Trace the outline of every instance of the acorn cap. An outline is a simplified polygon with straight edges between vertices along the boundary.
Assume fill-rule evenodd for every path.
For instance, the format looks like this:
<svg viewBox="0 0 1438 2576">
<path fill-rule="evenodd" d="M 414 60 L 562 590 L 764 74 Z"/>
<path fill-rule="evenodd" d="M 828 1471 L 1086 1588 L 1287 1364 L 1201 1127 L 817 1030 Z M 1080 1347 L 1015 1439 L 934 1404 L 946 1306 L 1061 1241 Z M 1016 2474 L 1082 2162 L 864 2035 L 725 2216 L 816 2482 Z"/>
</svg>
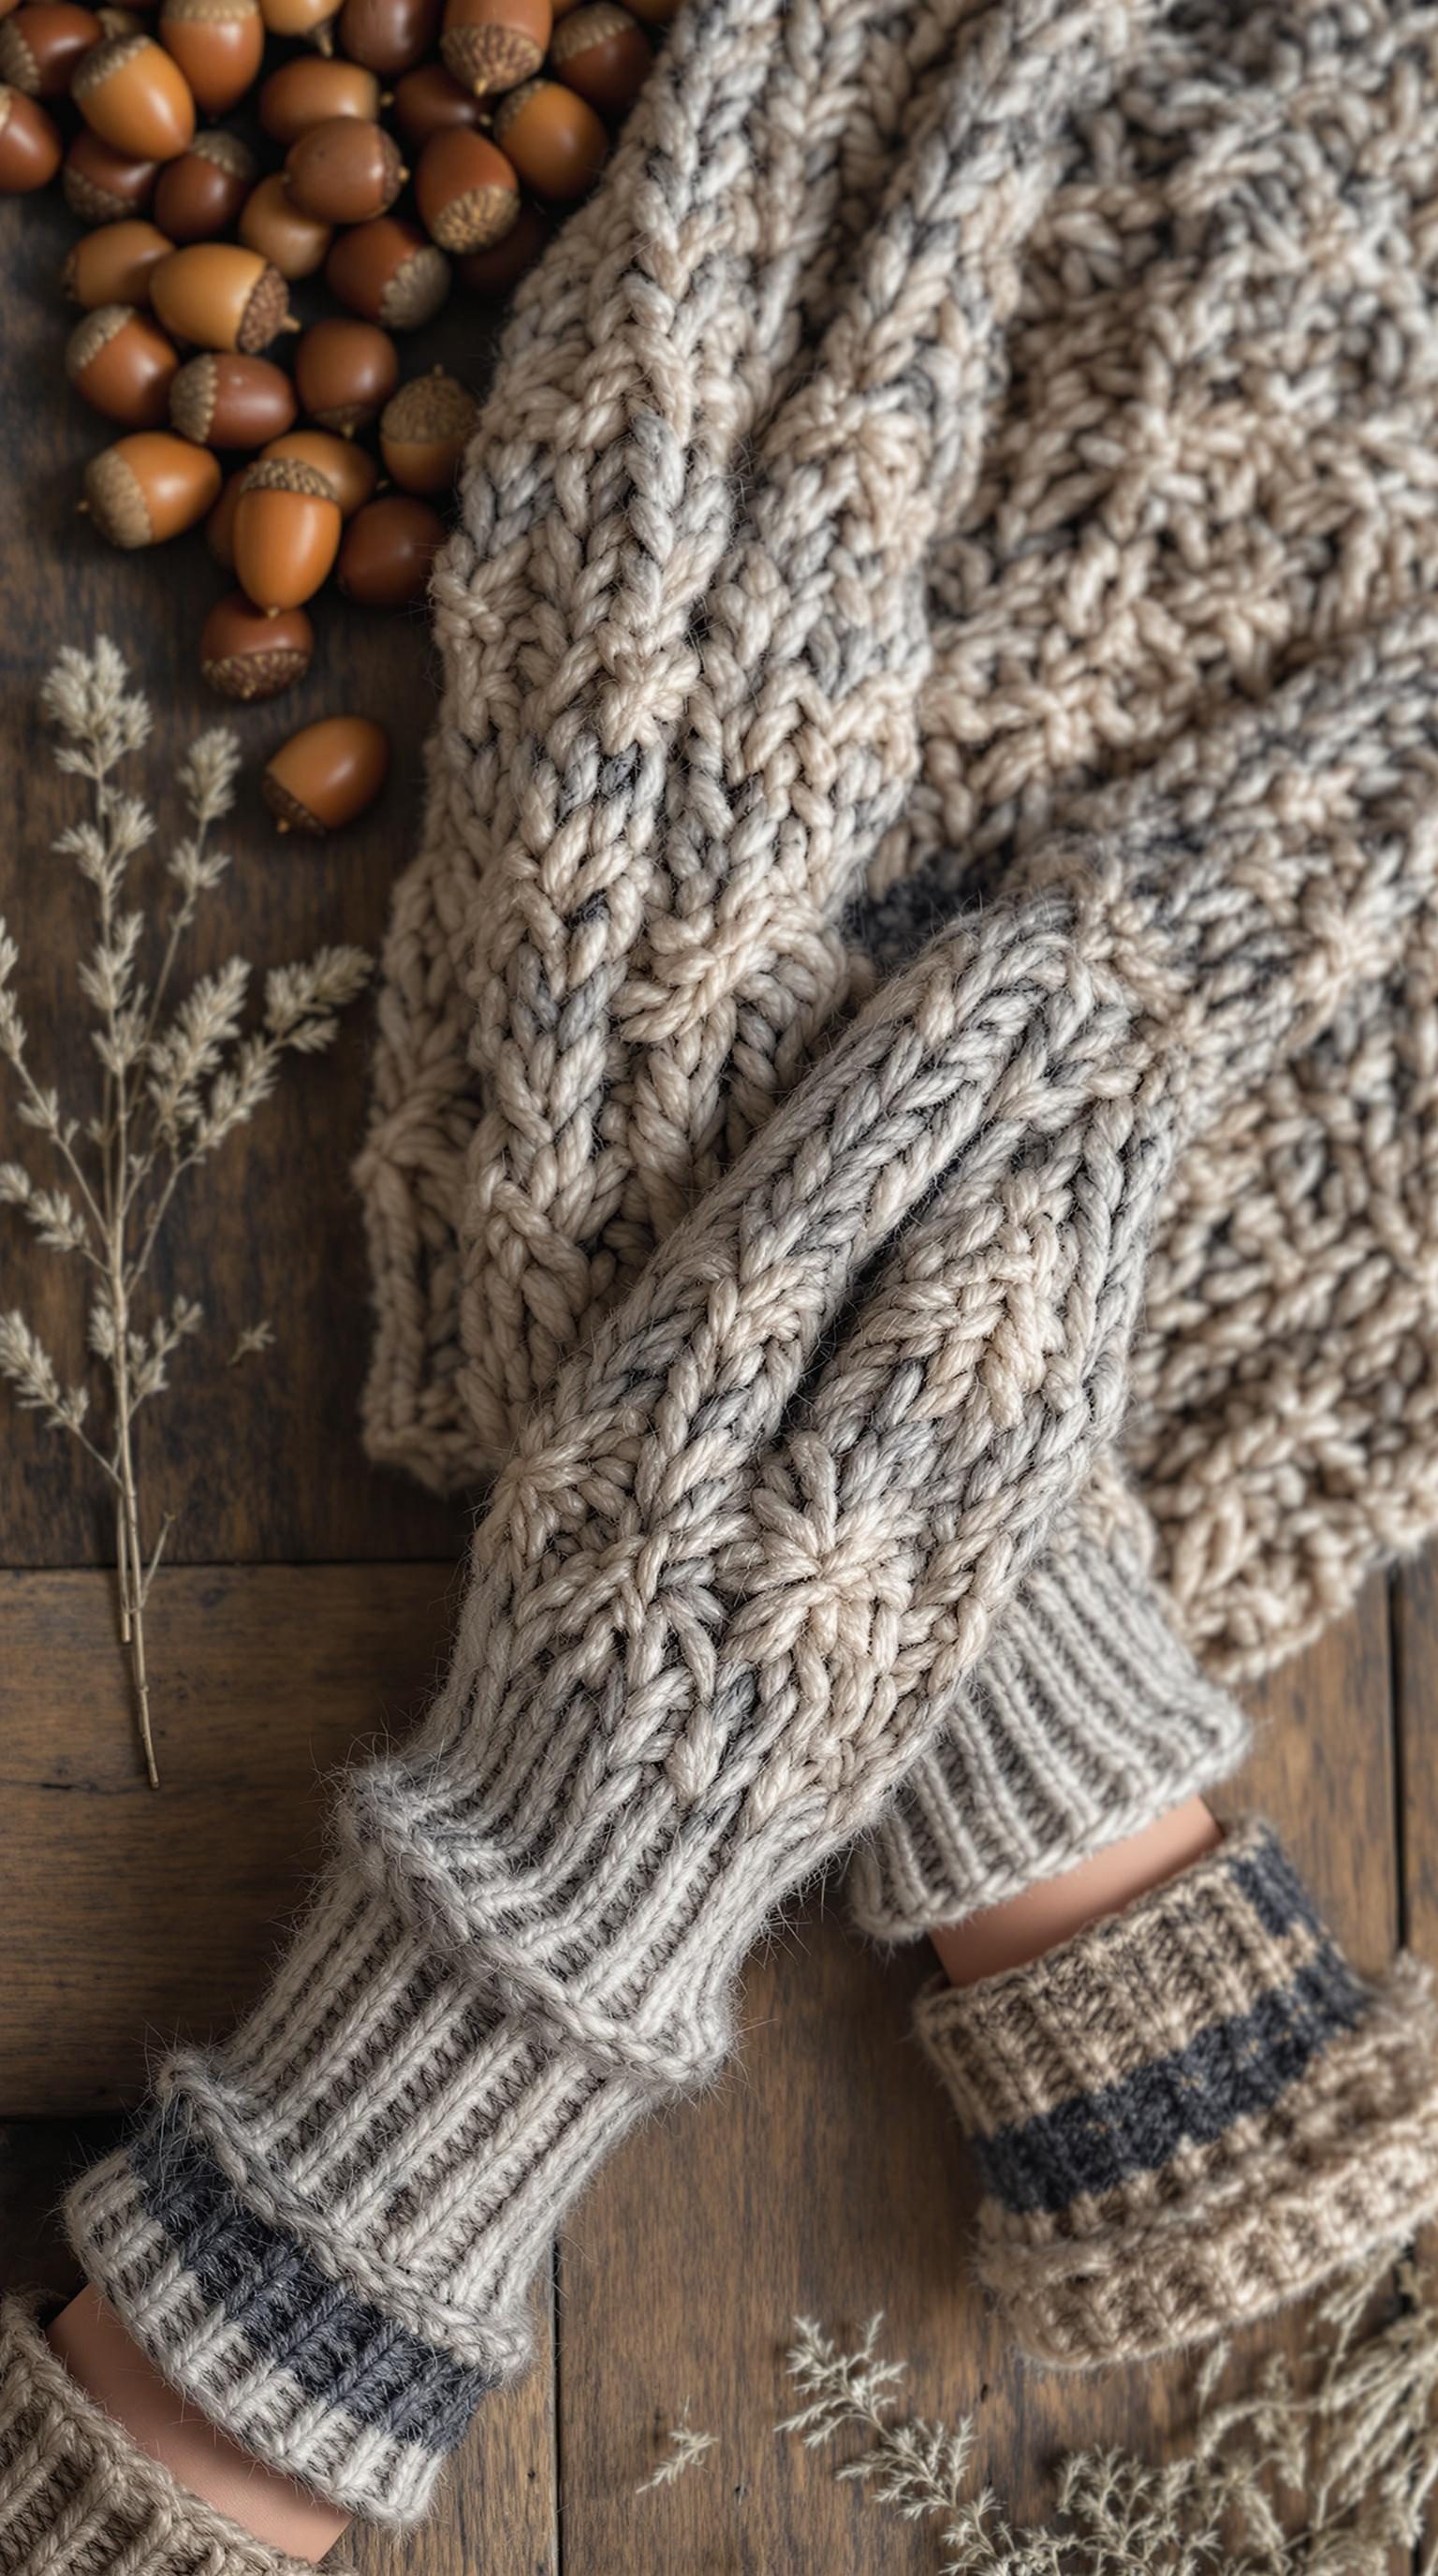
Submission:
<svg viewBox="0 0 1438 2576">
<path fill-rule="evenodd" d="M 214 414 L 219 382 L 219 367 L 214 353 L 205 352 L 188 361 L 176 374 L 170 387 L 169 406 L 171 426 L 180 434 L 202 445 L 206 443 Z"/>
<path fill-rule="evenodd" d="M 291 457 L 261 458 L 243 472 L 239 488 L 241 496 L 253 491 L 281 491 L 329 501 L 338 509 L 341 505 L 333 482 L 317 468 L 303 459 Z"/>
<path fill-rule="evenodd" d="M 558 72 L 566 61 L 614 35 L 621 34 L 637 24 L 631 12 L 611 0 L 587 0 L 589 4 L 557 21 L 551 40 L 549 56 L 552 67 Z"/>
<path fill-rule="evenodd" d="M 155 40 L 142 31 L 137 34 L 106 39 L 92 46 L 79 58 L 70 82 L 69 96 L 77 104 L 94 89 L 152 45 Z"/>
<path fill-rule="evenodd" d="M 284 829 L 291 829 L 315 836 L 323 836 L 328 828 L 267 770 L 262 774 L 261 787 L 265 803 L 279 825 Z"/>
<path fill-rule="evenodd" d="M 38 95 L 41 83 L 40 67 L 24 33 L 10 18 L 0 24 L 0 81 L 30 96 Z"/>
<path fill-rule="evenodd" d="M 248 298 L 236 337 L 235 346 L 239 353 L 254 354 L 267 348 L 288 317 L 290 308 L 289 290 L 286 281 L 277 269 L 267 262 Z"/>
<path fill-rule="evenodd" d="M 85 314 L 71 333 L 66 345 L 65 362 L 67 376 L 73 384 L 111 339 L 133 318 L 136 308 L 126 304 L 116 303 L 99 307 Z"/>
<path fill-rule="evenodd" d="M 392 397 L 380 417 L 381 444 L 431 444 L 467 439 L 478 416 L 478 403 L 463 385 L 438 367 L 429 374 L 411 380 Z"/>
<path fill-rule="evenodd" d="M 123 218 L 135 211 L 133 200 L 117 196 L 66 160 L 61 173 L 62 194 L 69 209 L 83 223 L 92 226 Z"/>
<path fill-rule="evenodd" d="M 112 448 L 93 458 L 85 469 L 84 493 L 90 516 L 101 533 L 112 543 L 121 548 L 137 548 L 150 544 L 152 528 L 143 488 L 125 459 Z"/>
<path fill-rule="evenodd" d="M 221 694 L 246 702 L 271 698 L 305 676 L 310 666 L 311 655 L 294 647 L 279 647 L 255 652 L 231 654 L 214 661 L 202 661 L 202 674 L 207 683 Z"/>
<path fill-rule="evenodd" d="M 190 155 L 200 158 L 239 177 L 250 178 L 257 174 L 258 164 L 254 154 L 241 138 L 221 127 L 198 132 L 188 149 Z"/>
<path fill-rule="evenodd" d="M 448 292 L 450 273 L 443 252 L 429 244 L 415 247 L 394 271 L 379 300 L 379 319 L 383 325 L 399 329 L 422 327 L 440 309 Z"/>
<path fill-rule="evenodd" d="M 527 31 L 494 23 L 448 26 L 442 35 L 440 49 L 445 65 L 458 80 L 480 97 L 512 88 L 538 72 L 544 60 L 543 50 Z"/>
<path fill-rule="evenodd" d="M 164 0 L 160 14 L 162 23 L 175 22 L 209 24 L 248 20 L 260 15 L 259 0 Z"/>
</svg>

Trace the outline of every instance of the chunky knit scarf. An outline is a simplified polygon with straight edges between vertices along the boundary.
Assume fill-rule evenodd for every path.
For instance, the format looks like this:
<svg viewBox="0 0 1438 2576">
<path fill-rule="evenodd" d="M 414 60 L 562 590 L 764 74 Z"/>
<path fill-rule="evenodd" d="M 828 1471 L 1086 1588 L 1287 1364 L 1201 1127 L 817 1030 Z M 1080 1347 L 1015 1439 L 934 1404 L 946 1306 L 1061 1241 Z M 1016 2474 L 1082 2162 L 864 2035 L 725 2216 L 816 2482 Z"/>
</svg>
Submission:
<svg viewBox="0 0 1438 2576">
<path fill-rule="evenodd" d="M 1187 1635 L 1226 1678 L 1261 1670 L 1345 1604 L 1374 1555 L 1413 1543 L 1438 1515 L 1438 917 L 1432 901 L 1438 457 L 1438 11 L 1426 0 L 1155 9 L 1141 0 L 924 0 L 689 0 L 603 185 L 523 291 L 469 463 L 462 518 L 436 585 L 446 683 L 422 853 L 400 886 L 388 948 L 374 1119 L 361 1166 L 380 1319 L 365 1419 L 372 1454 L 451 1488 L 492 1470 L 531 1403 L 892 964 L 957 907 L 1007 905 L 1026 873 L 1078 887 L 1095 839 L 1163 875 L 1175 856 L 1217 853 L 1191 1008 L 1235 1014 L 1232 1072 L 1203 1106 L 1189 1099 L 1146 1288 L 1126 1436 Z M 1271 900 L 1301 993 L 1266 1037 L 1248 936 Z"/>
</svg>

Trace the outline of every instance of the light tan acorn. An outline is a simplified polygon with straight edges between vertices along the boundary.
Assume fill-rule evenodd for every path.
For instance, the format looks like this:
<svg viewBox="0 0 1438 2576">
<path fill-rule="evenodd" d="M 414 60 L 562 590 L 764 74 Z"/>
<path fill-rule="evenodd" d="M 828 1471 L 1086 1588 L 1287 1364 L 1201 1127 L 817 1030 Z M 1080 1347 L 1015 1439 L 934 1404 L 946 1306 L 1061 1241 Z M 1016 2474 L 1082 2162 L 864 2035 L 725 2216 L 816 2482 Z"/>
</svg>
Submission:
<svg viewBox="0 0 1438 2576">
<path fill-rule="evenodd" d="M 60 132 L 46 110 L 27 94 L 7 84 L 0 84 L 0 194 L 29 194 L 47 185 L 61 165 L 63 147 Z"/>
<path fill-rule="evenodd" d="M 170 391 L 180 363 L 175 349 L 149 314 L 118 302 L 89 311 L 73 330 L 66 348 L 66 370 L 71 385 L 98 411 L 128 429 L 158 429 L 167 419 Z"/>
<path fill-rule="evenodd" d="M 458 126 L 435 134 L 423 147 L 415 175 L 415 199 L 420 218 L 432 238 L 446 251 L 462 254 L 486 248 L 503 238 L 518 220 L 520 205 L 517 174 L 505 155 L 483 135 Z"/>
<path fill-rule="evenodd" d="M 258 0 L 163 0 L 157 29 L 162 43 L 181 68 L 199 108 L 207 115 L 224 115 L 243 98 L 257 77 L 264 54 L 265 26 Z"/>
<path fill-rule="evenodd" d="M 263 178 L 246 201 L 238 226 L 240 241 L 263 256 L 288 281 L 294 282 L 314 274 L 322 265 L 333 237 L 333 225 L 319 220 L 296 204 L 281 171 Z M 355 131 L 369 132 L 378 130 L 356 124 Z"/>
<path fill-rule="evenodd" d="M 233 349 L 250 355 L 264 350 L 289 322 L 289 296 L 284 278 L 258 253 L 241 245 L 205 241 L 176 251 L 157 264 L 150 278 L 150 299 L 162 323 L 177 337 L 210 349 Z"/>
<path fill-rule="evenodd" d="M 326 262 L 325 275 L 332 294 L 351 311 L 392 331 L 422 327 L 439 311 L 449 290 L 450 271 L 443 253 L 416 227 L 389 214 L 339 234 Z"/>
<path fill-rule="evenodd" d="M 308 128 L 336 116 L 353 116 L 367 121 L 379 118 L 382 92 L 376 76 L 360 65 L 303 55 L 285 63 L 266 78 L 259 91 L 257 104 L 260 124 L 268 137 L 286 149 Z"/>
<path fill-rule="evenodd" d="M 169 389 L 169 419 L 176 432 L 198 443 L 223 448 L 259 448 L 292 425 L 298 410 L 295 390 L 287 374 L 264 357 L 230 352 L 206 352 L 188 361 L 174 377 Z"/>
<path fill-rule="evenodd" d="M 83 125 L 68 145 L 61 177 L 62 191 L 69 209 L 86 225 L 95 226 L 140 212 L 148 204 L 155 187 L 159 164 L 119 153 Z"/>
<path fill-rule="evenodd" d="M 142 218 L 127 218 L 86 233 L 72 246 L 61 272 L 61 289 L 70 299 L 91 310 L 110 303 L 149 305 L 155 269 L 171 254 L 173 244 L 153 224 Z"/>
<path fill-rule="evenodd" d="M 70 96 L 88 125 L 119 151 L 163 163 L 187 151 L 195 132 L 195 103 L 183 74 L 171 55 L 149 36 L 143 34 L 99 42 L 82 55 L 71 78 Z"/>
<path fill-rule="evenodd" d="M 380 445 L 385 464 L 394 482 L 406 491 L 426 497 L 447 490 L 453 483 L 479 413 L 475 398 L 455 379 L 437 366 L 430 374 L 410 380 L 387 404 L 380 422 Z"/>
<path fill-rule="evenodd" d="M 332 487 L 340 507 L 342 518 L 346 520 L 371 497 L 379 480 L 379 468 L 375 459 L 354 441 L 322 429 L 306 426 L 288 431 L 267 444 L 262 453 L 266 460 L 278 458 L 296 461 L 318 472 Z"/>
<path fill-rule="evenodd" d="M 541 68 L 550 39 L 554 15 L 550 0 L 446 0 L 440 49 L 444 63 L 454 77 L 481 97 L 507 91 L 532 78 Z"/>
<path fill-rule="evenodd" d="M 221 490 L 220 468 L 211 453 L 165 431 L 143 431 L 122 439 L 91 460 L 84 477 L 84 506 L 100 533 L 119 548 L 132 549 L 160 543 L 189 529 L 211 509 Z"/>
<path fill-rule="evenodd" d="M 355 715 L 322 719 L 295 734 L 272 756 L 263 773 L 262 791 L 280 830 L 320 836 L 353 821 L 382 791 L 389 765 L 389 742 L 381 725 Z"/>
<path fill-rule="evenodd" d="M 542 196 L 567 204 L 584 195 L 598 174 L 608 150 L 605 126 L 585 100 L 556 80 L 533 79 L 500 100 L 494 119 L 493 136 L 524 182 Z"/>
<path fill-rule="evenodd" d="M 294 381 L 305 414 L 323 429 L 348 437 L 377 417 L 399 382 L 399 361 L 393 340 L 377 326 L 349 316 L 327 316 L 308 328 L 294 348 Z"/>
<path fill-rule="evenodd" d="M 214 238 L 232 225 L 254 184 L 257 167 L 253 153 L 240 138 L 221 128 L 198 133 L 189 151 L 163 167 L 155 190 L 154 213 L 175 244 L 188 245 Z"/>
<path fill-rule="evenodd" d="M 282 610 L 300 606 L 320 588 L 334 565 L 344 524 L 333 483 L 316 468 L 297 458 L 273 456 L 259 459 L 242 475 L 233 522 L 234 569 L 242 588 L 259 610 Z"/>
<path fill-rule="evenodd" d="M 314 656 L 314 630 L 308 617 L 300 607 L 270 613 L 258 608 L 239 590 L 219 600 L 208 614 L 200 639 L 201 670 L 206 683 L 222 695 L 248 703 L 273 698 L 307 674 Z"/>
<path fill-rule="evenodd" d="M 63 98 L 70 89 L 72 76 L 82 56 L 102 39 L 104 32 L 95 13 L 69 0 L 25 0 L 0 26 L 0 78 L 32 97 L 48 102 Z"/>
</svg>

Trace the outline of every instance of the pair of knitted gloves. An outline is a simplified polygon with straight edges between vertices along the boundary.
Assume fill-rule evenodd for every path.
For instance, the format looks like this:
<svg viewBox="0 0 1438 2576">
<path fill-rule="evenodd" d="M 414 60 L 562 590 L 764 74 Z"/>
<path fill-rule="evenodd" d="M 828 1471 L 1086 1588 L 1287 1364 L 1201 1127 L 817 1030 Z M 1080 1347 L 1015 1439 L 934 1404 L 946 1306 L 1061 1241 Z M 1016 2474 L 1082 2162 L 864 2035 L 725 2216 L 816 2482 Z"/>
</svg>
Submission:
<svg viewBox="0 0 1438 2576">
<path fill-rule="evenodd" d="M 708 2083 L 726 2054 L 739 1963 L 784 1893 L 849 1848 L 859 1921 L 892 1937 L 990 1905 L 1093 1853 L 1234 1768 L 1245 1725 L 1172 1634 L 1114 1465 L 1149 1238 L 1177 1157 L 1242 1090 L 1396 970 L 1433 903 L 1438 617 L 1405 605 L 1083 806 L 1082 830 L 1032 839 L 987 905 L 955 917 L 945 878 L 870 868 L 913 791 L 912 704 L 927 667 L 926 553 L 971 497 L 1022 247 L 1067 118 L 1125 71 L 1143 13 L 1097 0 L 971 12 L 688 0 L 610 179 L 547 260 L 517 315 L 438 594 L 451 680 L 431 830 L 470 853 L 483 912 L 492 833 L 509 853 L 476 1002 L 481 1055 L 501 1009 L 526 1044 L 486 1065 L 502 1140 L 479 1133 L 474 1279 L 513 1328 L 509 1364 L 466 1390 L 495 1450 L 518 1428 L 480 1527 L 449 1680 L 414 1743 L 349 1781 L 330 1867 L 267 1996 L 224 2049 L 172 2056 L 135 2138 L 73 2193 L 71 2229 L 85 2268 L 168 2379 L 257 2455 L 352 2509 L 402 2527 L 420 2513 L 483 2393 L 524 2364 L 527 2282 L 576 2192 L 648 2107 Z M 1069 2364 L 1143 2354 L 1258 2312 L 1432 2206 L 1438 2125 L 1431 2039 L 1408 1977 L 1374 1991 L 1338 1955 L 1264 1828 L 1244 1826 L 1198 1868 L 1030 1968 L 924 1999 L 920 2024 L 984 2166 L 978 2268 L 1037 2357 Z M 117 2441 L 13 2311 L 0 2350 L 0 2570 L 274 2568 Z M 674 997 L 714 985 L 724 1005 L 670 1033 Z M 422 987 L 435 959 L 400 938 L 391 971 Z M 877 50 L 894 75 L 873 115 L 864 71 Z"/>
</svg>

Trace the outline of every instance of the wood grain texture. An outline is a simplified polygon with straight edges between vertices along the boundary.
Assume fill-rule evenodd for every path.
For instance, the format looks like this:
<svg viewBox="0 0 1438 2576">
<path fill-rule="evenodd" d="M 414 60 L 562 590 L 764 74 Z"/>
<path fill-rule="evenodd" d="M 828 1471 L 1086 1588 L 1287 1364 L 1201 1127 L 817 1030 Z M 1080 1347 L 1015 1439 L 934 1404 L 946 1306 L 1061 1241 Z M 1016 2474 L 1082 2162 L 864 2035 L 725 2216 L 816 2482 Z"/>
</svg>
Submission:
<svg viewBox="0 0 1438 2576">
<path fill-rule="evenodd" d="M 1423 1959 L 1438 1967 L 1438 1551 L 1403 1567 L 1393 1586 L 1394 1666 L 1398 1700 L 1399 1812 L 1403 1866 L 1402 1885 L 1404 1939 Z"/>
<path fill-rule="evenodd" d="M 148 2048 L 183 2028 L 196 2036 L 223 2025 L 245 2002 L 321 1848 L 325 1773 L 387 1726 L 408 1723 L 438 1673 L 453 1607 L 449 1566 L 401 1565 L 168 1570 L 152 1598 L 161 1793 L 150 1792 L 136 1764 L 108 1581 L 98 1572 L 0 1574 L 0 1854 L 5 1900 L 0 2016 L 0 2109 L 6 2116 L 93 2113 L 138 2096 Z"/>
<path fill-rule="evenodd" d="M 17 985 L 42 1071 L 71 1099 L 97 1072 L 73 982 L 87 915 L 74 869 L 50 856 L 52 837 L 78 811 L 75 782 L 59 780 L 41 740 L 36 692 L 58 649 L 109 632 L 130 655 L 157 708 L 157 733 L 135 776 L 166 828 L 176 817 L 162 788 L 197 729 L 232 721 L 247 759 L 241 802 L 222 839 L 235 864 L 196 927 L 188 962 L 207 970 L 237 952 L 262 970 L 339 939 L 378 947 L 393 880 L 415 843 L 422 746 L 433 711 L 433 657 L 422 609 L 396 616 L 352 610 L 332 587 L 314 604 L 317 656 L 308 681 L 267 706 L 233 708 L 203 686 L 196 645 L 206 610 L 229 586 L 197 532 L 156 550 L 117 554 L 75 512 L 83 463 L 113 432 L 67 388 L 62 351 L 78 313 L 58 295 L 58 268 L 78 229 L 54 191 L 40 199 L 0 200 L 0 274 L 5 278 L 0 394 L 5 440 L 0 478 L 0 764 L 7 818 L 0 844 L 0 907 L 22 949 Z M 357 1005 L 332 1056 L 287 1066 L 278 1095 L 188 1184 L 165 1231 L 153 1285 L 162 1300 L 182 1289 L 207 1303 L 215 1341 L 182 1354 L 174 1394 L 141 1416 L 141 1472 L 152 1513 L 178 1511 L 171 1554 L 195 1562 L 443 1556 L 454 1551 L 453 1516 L 400 1477 L 368 1471 L 358 1442 L 357 1405 L 368 1336 L 367 1281 L 351 1166 L 363 1129 L 372 1010 Z M 262 807 L 257 780 L 268 752 L 301 722 L 344 710 L 379 715 L 390 730 L 395 766 L 381 803 L 331 843 L 280 840 Z M 0 1484 L 0 1565 L 65 1565 L 111 1561 L 109 1515 L 78 1452 L 58 1457 L 56 1440 L 0 1390 L 6 1473 Z M 10 1209 L 0 1211 L 4 1296 L 41 1326 L 66 1372 L 82 1362 L 82 1320 L 74 1272 L 34 1245 Z M 407 370 L 442 358 L 474 383 L 485 377 L 494 333 L 487 309 L 459 302 L 403 351 Z M 274 1321 L 278 1344 L 262 1363 L 231 1374 L 221 1364 L 239 1328 L 263 1315 Z M 0 1084 L 0 1152 L 39 1165 L 37 1141 L 16 1122 L 7 1077 Z M 158 862 L 138 862 L 140 900 L 160 882 Z"/>
</svg>

